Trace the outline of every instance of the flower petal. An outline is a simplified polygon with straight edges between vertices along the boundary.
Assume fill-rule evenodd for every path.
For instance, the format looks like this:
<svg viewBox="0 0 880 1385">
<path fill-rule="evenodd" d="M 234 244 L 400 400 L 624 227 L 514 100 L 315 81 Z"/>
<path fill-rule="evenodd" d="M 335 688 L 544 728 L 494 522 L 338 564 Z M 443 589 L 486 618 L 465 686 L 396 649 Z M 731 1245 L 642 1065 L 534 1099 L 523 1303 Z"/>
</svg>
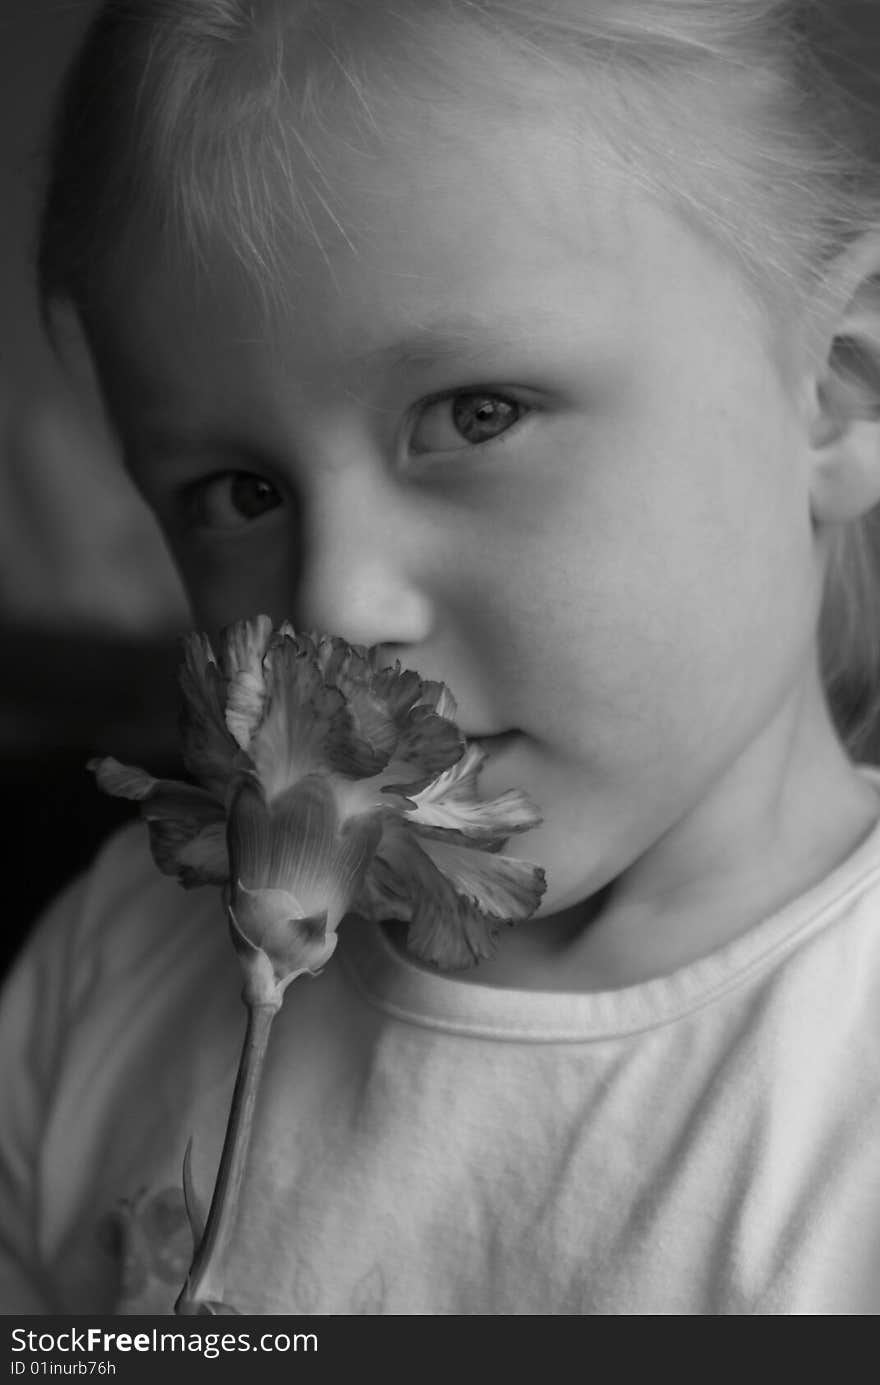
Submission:
<svg viewBox="0 0 880 1385">
<path fill-rule="evenodd" d="M 264 660 L 267 698 L 263 719 L 250 744 L 249 751 L 268 799 L 273 799 L 307 775 L 327 768 L 326 742 L 346 716 L 345 701 L 340 691 L 327 687 L 313 653 L 314 645 L 305 638 L 287 635 L 271 643 Z"/>
<path fill-rule="evenodd" d="M 328 741 L 327 749 L 332 766 L 340 772 L 357 778 L 375 775 L 384 768 L 397 742 L 398 732 L 392 708 L 374 685 L 374 671 L 363 648 L 347 645 L 341 640 L 323 641 L 325 656 L 323 664 L 326 682 L 340 690 L 345 698 L 349 715 L 346 722 L 340 721 L 337 736 Z M 325 655 L 327 643 L 330 647 L 329 658 Z"/>
<path fill-rule="evenodd" d="M 423 836 L 477 844 L 489 849 L 500 846 L 512 834 L 526 831 L 543 821 L 540 812 L 520 790 L 511 790 L 492 800 L 480 800 L 477 791 L 477 779 L 489 755 L 475 744 L 468 744 L 460 760 L 421 790 L 407 792 L 413 806 L 406 811 L 406 820 Z"/>
<path fill-rule="evenodd" d="M 230 879 L 233 887 L 238 881 L 249 888 L 280 887 L 292 888 L 292 883 L 273 881 L 269 863 L 272 846 L 272 818 L 266 798 L 260 786 L 244 776 L 231 799 L 229 810 L 228 833 L 230 860 Z"/>
<path fill-rule="evenodd" d="M 360 707 L 349 704 L 335 721 L 325 743 L 325 749 L 328 765 L 338 773 L 354 779 L 372 778 L 382 771 L 388 760 L 388 751 L 370 741 L 368 730 L 361 718 L 365 711 L 367 723 L 372 722 L 377 726 L 381 715 L 381 710 L 363 706 L 368 700 L 368 694 L 360 699 Z M 376 739 L 380 741 L 386 739 L 386 728 L 390 728 L 392 742 L 396 741 L 396 730 L 387 722 Z"/>
<path fill-rule="evenodd" d="M 228 780 L 236 765 L 240 752 L 239 747 L 227 728 L 225 718 L 225 681 L 215 659 L 209 640 L 202 634 L 192 634 L 184 638 L 184 663 L 180 675 L 180 684 L 184 699 L 181 721 L 182 749 L 184 763 L 188 771 L 219 799 L 223 799 Z"/>
<path fill-rule="evenodd" d="M 497 920 L 489 918 L 466 898 L 456 893 L 452 885 L 423 850 L 413 834 L 393 827 L 383 837 L 380 849 L 370 871 L 372 890 L 391 901 L 392 906 L 382 917 L 404 919 L 409 925 L 406 940 L 407 949 L 422 959 L 443 968 L 463 969 L 492 954 L 499 929 Z M 402 904 L 405 897 L 408 909 Z"/>
<path fill-rule="evenodd" d="M 222 804 L 212 795 L 205 790 L 181 781 L 155 778 L 140 768 L 127 765 L 111 757 L 90 760 L 87 767 L 94 772 L 99 787 L 108 794 L 147 804 L 151 814 L 190 819 L 205 823 L 223 821 L 225 816 Z"/>
<path fill-rule="evenodd" d="M 388 782 L 425 780 L 456 759 L 463 749 L 463 740 L 454 725 L 437 716 L 434 706 L 424 703 L 424 682 L 414 670 L 402 670 L 400 663 L 385 668 L 377 668 L 378 650 L 365 651 L 334 639 L 330 656 L 324 658 L 325 677 L 345 695 L 350 720 L 338 723 L 337 736 L 327 742 L 332 767 L 351 777 L 376 776 L 392 758 L 396 763 Z M 439 698 L 438 685 L 433 685 L 433 695 Z"/>
<path fill-rule="evenodd" d="M 110 794 L 137 802 L 149 829 L 151 850 L 157 865 L 165 874 L 176 875 L 187 889 L 208 884 L 223 884 L 228 877 L 229 867 L 226 846 L 225 813 L 220 803 L 203 789 L 178 781 L 157 779 L 140 769 L 108 757 L 89 762 L 100 788 Z"/>
<path fill-rule="evenodd" d="M 411 920 L 413 912 L 411 892 L 405 877 L 397 874 L 388 862 L 379 853 L 372 861 L 362 883 L 361 890 L 352 905 L 352 911 L 364 918 L 379 922 L 392 919 L 407 922 Z"/>
<path fill-rule="evenodd" d="M 455 721 L 457 717 L 457 704 L 455 699 L 444 683 L 433 681 L 425 681 L 423 685 L 421 700 L 432 707 L 438 716 L 450 721 Z"/>
<path fill-rule="evenodd" d="M 169 875 L 176 875 L 182 885 L 188 889 L 206 885 L 225 885 L 229 878 L 229 861 L 226 840 L 226 821 L 200 827 L 192 822 L 152 817 L 145 813 L 150 834 L 151 851 L 160 870 Z"/>
<path fill-rule="evenodd" d="M 454 723 L 438 715 L 430 706 L 419 704 L 411 710 L 400 733 L 395 751 L 386 773 L 390 792 L 400 786 L 410 790 L 415 786 L 423 787 L 437 776 L 456 764 L 465 750 L 465 739 Z"/>
<path fill-rule="evenodd" d="M 331 782 L 326 776 L 312 774 L 268 805 L 256 781 L 244 778 L 230 808 L 229 833 L 232 887 L 281 889 L 296 898 L 302 915 L 326 914 L 330 931 L 334 930 L 360 890 L 362 879 L 381 835 L 380 815 L 364 815 L 341 824 Z"/>
<path fill-rule="evenodd" d="M 414 670 L 402 669 L 398 660 L 394 665 L 375 669 L 372 683 L 373 693 L 384 701 L 398 730 L 397 740 L 388 774 L 389 786 L 398 783 L 410 785 L 417 781 L 432 778 L 458 760 L 464 749 L 464 739 L 447 711 L 454 710 L 454 702 L 443 684 L 426 682 Z M 378 658 L 378 649 L 369 652 L 374 666 Z"/>
<path fill-rule="evenodd" d="M 148 797 L 160 782 L 156 778 L 138 767 L 127 765 L 111 757 L 89 759 L 86 767 L 94 773 L 99 787 L 107 794 L 135 801 L 140 801 Z M 175 781 L 177 788 L 202 796 L 206 792 L 180 782 Z"/>
<path fill-rule="evenodd" d="M 436 840 L 421 842 L 422 848 L 457 893 L 464 896 L 484 913 L 500 920 L 516 921 L 529 917 L 537 908 L 546 889 L 544 871 L 534 863 Z"/>
<path fill-rule="evenodd" d="M 369 654 L 368 661 L 371 671 L 371 683 L 376 696 L 384 703 L 392 720 L 400 725 L 404 724 L 409 713 L 416 704 L 422 701 L 424 681 L 416 671 L 402 668 L 400 662 L 381 667 L 377 667 L 378 651 L 375 647 Z"/>
<path fill-rule="evenodd" d="M 252 738 L 262 719 L 267 693 L 263 662 L 273 631 L 271 618 L 265 615 L 259 615 L 253 619 L 239 621 L 223 630 L 220 659 L 222 671 L 227 681 L 226 691 L 225 724 L 241 749 L 248 750 Z"/>
<path fill-rule="evenodd" d="M 495 951 L 500 930 L 498 925 L 450 889 L 442 895 L 435 884 L 419 892 L 406 937 L 407 949 L 423 960 L 444 969 L 460 970 L 475 966 L 481 959 L 491 957 Z"/>
</svg>

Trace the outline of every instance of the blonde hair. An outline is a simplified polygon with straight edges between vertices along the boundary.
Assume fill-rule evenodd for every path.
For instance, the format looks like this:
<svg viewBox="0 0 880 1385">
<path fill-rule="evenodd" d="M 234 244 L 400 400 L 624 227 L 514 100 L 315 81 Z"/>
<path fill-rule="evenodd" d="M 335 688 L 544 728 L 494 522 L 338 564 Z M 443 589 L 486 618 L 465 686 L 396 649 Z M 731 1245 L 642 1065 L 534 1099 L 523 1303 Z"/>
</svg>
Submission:
<svg viewBox="0 0 880 1385">
<path fill-rule="evenodd" d="M 217 237 L 229 247 L 254 283 L 271 296 L 281 281 L 281 248 L 292 227 L 309 229 L 307 206 L 316 199 L 335 219 L 334 194 L 317 150 L 344 114 L 365 139 L 381 133 L 383 88 L 392 82 L 453 97 L 462 63 L 445 65 L 443 37 L 452 26 L 526 57 L 535 70 L 582 80 L 583 101 L 610 146 L 649 188 L 673 201 L 727 251 L 774 313 L 808 301 L 830 260 L 862 232 L 880 225 L 876 103 L 868 65 L 863 65 L 865 1 L 773 0 L 107 0 L 92 24 L 59 101 L 39 246 L 39 276 L 44 303 L 68 299 L 87 322 L 111 264 L 118 267 L 134 228 L 150 222 L 167 245 L 200 261 Z M 876 513 L 833 534 L 820 638 L 825 684 L 840 731 L 854 753 L 863 753 L 880 708 L 880 523 Z M 479 43 L 467 79 L 491 84 L 481 69 Z"/>
</svg>

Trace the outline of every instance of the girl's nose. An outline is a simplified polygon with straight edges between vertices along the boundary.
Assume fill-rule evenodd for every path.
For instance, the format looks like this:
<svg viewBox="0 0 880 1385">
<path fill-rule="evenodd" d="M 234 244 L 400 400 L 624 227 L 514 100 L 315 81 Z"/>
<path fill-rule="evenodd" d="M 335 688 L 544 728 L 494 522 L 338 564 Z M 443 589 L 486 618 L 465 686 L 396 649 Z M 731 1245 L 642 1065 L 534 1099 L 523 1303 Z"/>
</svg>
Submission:
<svg viewBox="0 0 880 1385">
<path fill-rule="evenodd" d="M 417 647 L 430 636 L 436 613 L 419 563 L 422 547 L 412 525 L 388 498 L 346 495 L 341 482 L 321 504 L 314 504 L 301 538 L 302 547 L 293 606 L 297 628 L 341 636 L 352 644 Z"/>
</svg>

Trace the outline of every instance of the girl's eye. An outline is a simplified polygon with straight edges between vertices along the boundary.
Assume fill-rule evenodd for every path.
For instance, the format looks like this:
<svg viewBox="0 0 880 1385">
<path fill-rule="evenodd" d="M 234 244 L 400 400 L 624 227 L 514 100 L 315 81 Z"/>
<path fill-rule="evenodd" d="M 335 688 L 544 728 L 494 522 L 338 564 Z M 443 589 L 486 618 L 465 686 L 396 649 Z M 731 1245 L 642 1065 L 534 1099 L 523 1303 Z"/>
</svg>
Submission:
<svg viewBox="0 0 880 1385">
<path fill-rule="evenodd" d="M 195 528 L 230 531 L 244 527 L 280 505 L 281 497 L 273 485 L 260 476 L 244 472 L 230 472 L 193 483 L 184 492 L 185 517 L 189 526 Z"/>
<path fill-rule="evenodd" d="M 463 442 L 472 446 L 490 441 L 506 432 L 523 418 L 528 411 L 526 406 L 505 396 L 484 391 L 460 392 L 428 404 L 422 409 L 410 438 L 411 450 L 417 454 L 448 451 L 460 449 Z"/>
</svg>

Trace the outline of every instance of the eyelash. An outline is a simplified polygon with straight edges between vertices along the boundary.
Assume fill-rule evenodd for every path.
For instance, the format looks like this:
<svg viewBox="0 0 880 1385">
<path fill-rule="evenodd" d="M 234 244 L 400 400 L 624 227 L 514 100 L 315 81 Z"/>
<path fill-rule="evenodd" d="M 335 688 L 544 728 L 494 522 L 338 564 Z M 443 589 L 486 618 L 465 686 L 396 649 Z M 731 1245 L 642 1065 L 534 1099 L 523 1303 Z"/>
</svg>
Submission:
<svg viewBox="0 0 880 1385">
<path fill-rule="evenodd" d="M 277 487 L 265 477 L 248 471 L 231 469 L 189 483 L 181 492 L 179 505 L 184 527 L 189 532 L 205 532 L 234 534 L 243 530 L 280 507 L 284 502 Z M 211 497 L 211 492 L 225 483 L 230 483 L 234 486 L 236 482 L 252 482 L 269 490 L 273 503 L 256 515 L 241 515 L 238 523 L 226 524 L 212 522 L 205 513 Z"/>
<path fill-rule="evenodd" d="M 488 446 L 502 440 L 522 423 L 533 411 L 532 407 L 511 394 L 494 388 L 482 387 L 470 387 L 466 389 L 445 392 L 428 398 L 419 405 L 411 417 L 406 440 L 412 455 L 418 458 L 432 454 L 439 456 L 450 453 Z M 412 444 L 420 426 L 430 417 L 431 410 L 444 405 L 454 410 L 456 402 L 466 400 L 504 405 L 514 411 L 515 417 L 504 427 L 490 437 L 472 440 L 460 435 L 459 446 L 413 448 Z"/>
</svg>

